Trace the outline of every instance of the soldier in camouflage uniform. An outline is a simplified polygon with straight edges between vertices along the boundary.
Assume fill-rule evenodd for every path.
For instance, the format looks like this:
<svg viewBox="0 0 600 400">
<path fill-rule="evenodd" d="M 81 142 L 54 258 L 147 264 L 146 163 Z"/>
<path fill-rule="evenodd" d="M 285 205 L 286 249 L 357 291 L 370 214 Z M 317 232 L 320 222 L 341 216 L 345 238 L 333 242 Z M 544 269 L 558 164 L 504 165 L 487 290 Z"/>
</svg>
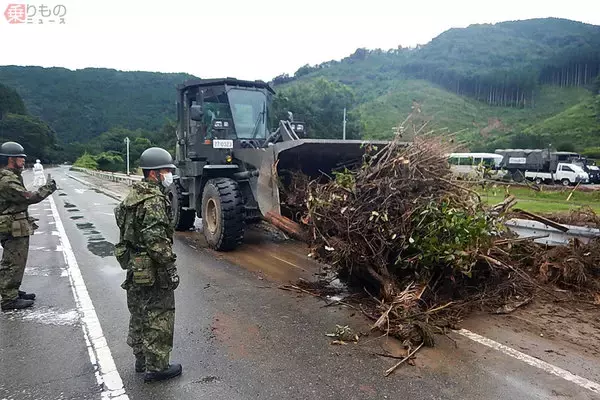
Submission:
<svg viewBox="0 0 600 400">
<path fill-rule="evenodd" d="M 19 290 L 23 277 L 28 257 L 29 243 L 29 237 L 37 227 L 33 219 L 28 216 L 27 210 L 29 205 L 41 202 L 56 190 L 56 184 L 53 180 L 42 186 L 36 191 L 32 192 L 27 190 L 23 183 L 22 173 L 26 156 L 23 148 L 20 144 L 13 142 L 5 142 L 0 147 L 0 242 L 3 248 L 2 259 L 0 263 L 0 284 L 1 310 L 21 309 L 32 306 L 36 295 Z"/>
<path fill-rule="evenodd" d="M 115 254 L 123 269 L 127 270 L 126 279 L 122 286 L 127 292 L 127 300 L 130 313 L 129 332 L 127 342 L 132 349 L 136 359 L 135 368 L 137 372 L 145 372 L 144 381 L 149 382 L 169 379 L 181 374 L 182 368 L 180 364 L 168 364 L 173 345 L 173 340 L 175 305 L 174 290 L 178 287 L 179 279 L 175 263 L 176 257 L 172 250 L 173 225 L 169 200 L 166 195 L 173 180 L 172 171 L 175 167 L 172 162 L 172 157 L 165 149 L 153 147 L 143 152 L 140 159 L 140 165 L 144 173 L 144 180 L 134 184 L 129 194 L 115 209 L 115 217 L 120 230 L 120 242 L 116 245 Z"/>
</svg>

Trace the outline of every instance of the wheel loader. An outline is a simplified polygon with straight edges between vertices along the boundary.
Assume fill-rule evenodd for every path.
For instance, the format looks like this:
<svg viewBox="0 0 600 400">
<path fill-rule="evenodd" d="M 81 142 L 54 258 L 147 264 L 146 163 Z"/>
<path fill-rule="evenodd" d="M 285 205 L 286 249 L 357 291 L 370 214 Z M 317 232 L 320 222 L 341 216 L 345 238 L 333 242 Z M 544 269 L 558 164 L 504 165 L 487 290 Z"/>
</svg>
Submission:
<svg viewBox="0 0 600 400">
<path fill-rule="evenodd" d="M 356 140 L 328 140 L 308 138 L 306 124 L 293 120 L 293 114 L 286 120 L 280 120 L 277 127 L 271 127 L 272 114 L 271 105 L 275 91 L 264 81 L 248 81 L 231 78 L 190 80 L 178 85 L 176 144 L 175 163 L 177 167 L 174 184 L 170 196 L 176 230 L 190 230 L 194 225 L 196 216 L 202 219 L 202 229 L 209 247 L 219 251 L 233 250 L 243 242 L 244 233 L 247 225 L 264 219 L 286 223 L 282 212 L 279 188 L 285 180 L 286 171 L 299 171 L 311 177 L 327 176 L 333 170 L 362 161 L 365 142 Z M 387 142 L 370 142 L 382 144 Z"/>
</svg>

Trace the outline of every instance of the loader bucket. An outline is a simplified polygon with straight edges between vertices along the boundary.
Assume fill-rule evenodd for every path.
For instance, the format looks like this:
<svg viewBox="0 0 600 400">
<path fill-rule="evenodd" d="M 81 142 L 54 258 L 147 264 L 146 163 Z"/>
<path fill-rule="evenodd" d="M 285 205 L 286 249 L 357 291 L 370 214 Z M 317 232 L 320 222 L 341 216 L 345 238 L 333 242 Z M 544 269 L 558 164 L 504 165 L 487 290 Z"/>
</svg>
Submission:
<svg viewBox="0 0 600 400">
<path fill-rule="evenodd" d="M 269 213 L 281 216 L 281 198 L 279 190 L 279 185 L 288 183 L 290 173 L 301 172 L 313 179 L 333 177 L 332 172 L 336 170 L 343 170 L 345 166 L 350 169 L 354 165 L 361 163 L 366 150 L 364 145 L 371 144 L 381 148 L 389 142 L 383 141 L 341 140 L 311 139 L 302 139 L 282 142 L 276 144 L 266 150 L 259 173 L 256 195 L 261 213 L 265 216 Z"/>
</svg>

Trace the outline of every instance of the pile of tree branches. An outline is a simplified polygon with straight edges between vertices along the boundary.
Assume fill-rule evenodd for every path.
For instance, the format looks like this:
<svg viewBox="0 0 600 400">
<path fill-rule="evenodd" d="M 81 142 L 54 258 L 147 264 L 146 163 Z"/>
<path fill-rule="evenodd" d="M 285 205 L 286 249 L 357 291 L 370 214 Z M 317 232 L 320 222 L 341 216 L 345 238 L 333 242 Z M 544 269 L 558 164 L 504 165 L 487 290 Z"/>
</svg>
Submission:
<svg viewBox="0 0 600 400">
<path fill-rule="evenodd" d="M 361 300 L 362 312 L 374 321 L 373 327 L 413 344 L 434 345 L 434 334 L 455 326 L 462 317 L 474 308 L 486 308 L 492 310 L 512 309 L 528 302 L 539 284 L 531 275 L 544 275 L 550 279 L 580 282 L 588 275 L 588 266 L 578 258 L 581 269 L 565 267 L 537 244 L 515 238 L 507 232 L 503 222 L 508 211 L 515 202 L 513 196 L 494 207 L 486 207 L 476 192 L 452 181 L 446 154 L 451 153 L 451 146 L 438 137 L 417 137 L 408 148 L 397 139 L 382 148 L 366 147 L 363 163 L 357 168 L 335 172 L 327 182 L 320 180 L 309 181 L 307 177 L 297 174 L 292 177 L 292 188 L 285 196 L 286 206 L 297 221 L 304 224 L 310 231 L 312 255 L 330 266 L 339 277 L 371 296 Z"/>
</svg>

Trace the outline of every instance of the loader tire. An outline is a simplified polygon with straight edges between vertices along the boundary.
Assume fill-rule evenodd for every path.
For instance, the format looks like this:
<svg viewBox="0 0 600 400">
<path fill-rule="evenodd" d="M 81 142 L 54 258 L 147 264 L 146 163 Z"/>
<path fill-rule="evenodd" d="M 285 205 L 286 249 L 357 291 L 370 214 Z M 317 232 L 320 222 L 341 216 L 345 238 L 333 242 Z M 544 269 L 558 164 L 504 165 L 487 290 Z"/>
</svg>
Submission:
<svg viewBox="0 0 600 400">
<path fill-rule="evenodd" d="M 183 208 L 188 206 L 187 201 L 182 194 L 183 188 L 178 180 L 172 186 L 171 190 L 169 193 L 169 198 L 171 202 L 174 226 L 176 231 L 187 231 L 194 227 L 196 215 L 195 210 L 184 210 Z"/>
<path fill-rule="evenodd" d="M 204 187 L 202 199 L 202 222 L 204 235 L 210 248 L 219 251 L 226 251 L 235 249 L 243 240 L 245 225 L 245 219 L 244 204 L 242 194 L 236 181 L 228 178 L 219 178 L 209 180 Z"/>
</svg>

